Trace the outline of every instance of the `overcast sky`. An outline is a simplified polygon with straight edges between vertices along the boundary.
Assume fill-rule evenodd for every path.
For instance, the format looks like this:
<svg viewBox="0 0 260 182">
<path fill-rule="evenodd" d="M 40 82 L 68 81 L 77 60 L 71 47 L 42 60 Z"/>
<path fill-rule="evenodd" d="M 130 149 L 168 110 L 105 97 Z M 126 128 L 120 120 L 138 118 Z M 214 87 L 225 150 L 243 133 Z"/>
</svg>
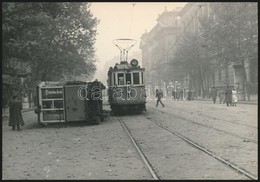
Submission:
<svg viewBox="0 0 260 182">
<path fill-rule="evenodd" d="M 97 28 L 97 38 L 95 46 L 96 48 L 96 54 L 98 59 L 97 66 L 97 72 L 102 68 L 106 61 L 111 59 L 116 56 L 120 55 L 119 49 L 113 44 L 113 39 L 126 38 L 131 38 L 137 40 L 136 45 L 129 51 L 129 55 L 135 51 L 140 51 L 139 47 L 140 43 L 140 38 L 145 31 L 149 32 L 156 24 L 156 20 L 160 14 L 164 11 L 166 6 L 168 11 L 169 11 L 178 7 L 182 7 L 187 3 L 181 2 L 175 3 L 165 2 L 167 3 L 147 2 L 140 3 L 126 2 L 109 2 L 107 3 L 97 2 L 95 3 L 91 3 L 91 11 L 95 17 L 97 17 L 100 21 L 100 22 Z"/>
</svg>

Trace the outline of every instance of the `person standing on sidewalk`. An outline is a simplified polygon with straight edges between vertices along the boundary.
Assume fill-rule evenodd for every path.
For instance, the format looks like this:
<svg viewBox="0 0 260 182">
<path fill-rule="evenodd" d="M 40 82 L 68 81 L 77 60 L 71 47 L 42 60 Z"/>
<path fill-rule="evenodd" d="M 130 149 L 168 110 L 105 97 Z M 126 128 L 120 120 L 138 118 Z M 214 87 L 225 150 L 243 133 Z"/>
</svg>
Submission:
<svg viewBox="0 0 260 182">
<path fill-rule="evenodd" d="M 216 102 L 217 94 L 217 90 L 214 85 L 211 92 L 212 99 L 214 104 Z"/>
<path fill-rule="evenodd" d="M 236 106 L 238 100 L 237 97 L 237 92 L 234 87 L 232 90 L 232 105 L 235 106 Z"/>
<path fill-rule="evenodd" d="M 156 94 L 157 100 L 156 107 L 158 107 L 158 103 L 160 102 L 162 106 L 163 108 L 164 106 L 164 105 L 161 100 L 161 99 L 163 96 L 162 92 L 157 89 L 156 90 Z"/>
<path fill-rule="evenodd" d="M 172 96 L 173 100 L 176 100 L 176 90 L 174 88 L 172 91 Z"/>
<path fill-rule="evenodd" d="M 9 121 L 8 125 L 12 127 L 12 131 L 13 129 L 14 131 L 16 126 L 19 131 L 20 129 L 20 125 L 23 126 L 24 126 L 24 122 L 22 116 L 21 109 L 22 111 L 22 104 L 20 100 L 19 101 L 16 95 L 14 97 L 13 95 L 11 102 L 10 100 L 9 113 Z"/>
</svg>

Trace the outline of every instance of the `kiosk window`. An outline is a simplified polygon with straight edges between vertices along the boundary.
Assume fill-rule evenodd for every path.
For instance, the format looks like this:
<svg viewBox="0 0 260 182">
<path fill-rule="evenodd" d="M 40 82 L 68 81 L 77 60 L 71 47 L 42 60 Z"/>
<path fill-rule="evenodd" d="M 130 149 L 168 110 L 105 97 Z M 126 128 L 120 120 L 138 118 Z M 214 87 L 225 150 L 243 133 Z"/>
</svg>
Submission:
<svg viewBox="0 0 260 182">
<path fill-rule="evenodd" d="M 118 73 L 118 85 L 124 85 L 124 74 L 122 73 Z"/>
<path fill-rule="evenodd" d="M 133 73 L 133 83 L 136 84 L 140 84 L 139 75 L 139 73 Z"/>
<path fill-rule="evenodd" d="M 132 84 L 131 81 L 131 73 L 126 73 L 126 84 Z"/>
</svg>

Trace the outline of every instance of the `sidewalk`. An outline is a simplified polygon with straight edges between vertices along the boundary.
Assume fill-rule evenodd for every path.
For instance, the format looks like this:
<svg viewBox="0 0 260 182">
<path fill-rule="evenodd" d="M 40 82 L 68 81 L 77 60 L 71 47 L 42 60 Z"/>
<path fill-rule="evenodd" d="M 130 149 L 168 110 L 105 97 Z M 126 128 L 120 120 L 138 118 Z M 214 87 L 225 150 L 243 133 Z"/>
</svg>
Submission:
<svg viewBox="0 0 260 182">
<path fill-rule="evenodd" d="M 249 104 L 258 105 L 258 96 L 257 95 L 253 95 L 250 97 L 250 101 L 238 101 L 238 104 Z M 194 98 L 194 100 L 201 101 L 212 101 L 211 97 L 209 100 L 208 98 L 196 97 L 198 98 Z M 217 99 L 216 103 L 217 103 L 220 101 Z"/>
</svg>

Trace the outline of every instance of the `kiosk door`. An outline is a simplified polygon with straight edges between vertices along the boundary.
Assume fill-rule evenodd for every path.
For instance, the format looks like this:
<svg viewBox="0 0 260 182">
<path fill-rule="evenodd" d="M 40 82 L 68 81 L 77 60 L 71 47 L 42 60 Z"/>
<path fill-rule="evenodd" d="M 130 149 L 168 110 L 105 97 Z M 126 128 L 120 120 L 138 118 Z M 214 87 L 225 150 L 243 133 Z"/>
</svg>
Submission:
<svg viewBox="0 0 260 182">
<path fill-rule="evenodd" d="M 65 101 L 65 109 L 66 121 L 84 121 L 87 119 L 86 116 L 86 111 L 85 100 L 84 98 L 79 96 L 78 93 L 80 89 L 81 86 L 82 88 L 82 85 L 68 85 L 64 87 Z"/>
</svg>

